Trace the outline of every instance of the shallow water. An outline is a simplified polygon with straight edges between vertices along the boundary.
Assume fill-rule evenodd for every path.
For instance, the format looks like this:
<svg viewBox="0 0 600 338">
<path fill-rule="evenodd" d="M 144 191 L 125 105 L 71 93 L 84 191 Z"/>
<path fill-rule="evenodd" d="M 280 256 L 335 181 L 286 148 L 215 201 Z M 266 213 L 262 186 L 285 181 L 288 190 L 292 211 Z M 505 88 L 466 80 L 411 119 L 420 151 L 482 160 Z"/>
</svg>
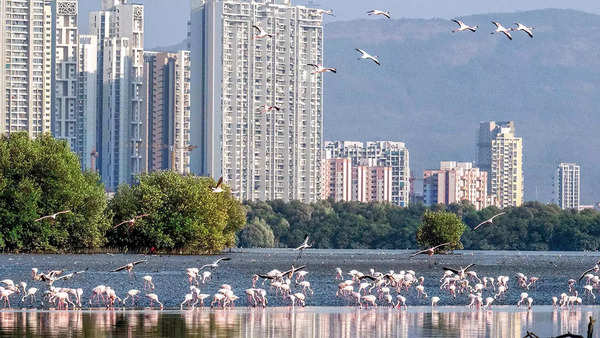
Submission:
<svg viewBox="0 0 600 338">
<path fill-rule="evenodd" d="M 438 289 L 443 266 L 457 267 L 475 263 L 475 269 L 480 277 L 504 275 L 510 276 L 510 288 L 505 297 L 496 301 L 497 305 L 516 304 L 522 290 L 515 285 L 514 273 L 519 272 L 540 278 L 537 287 L 527 291 L 534 300 L 535 305 L 551 305 L 551 297 L 567 291 L 567 279 L 579 277 L 580 273 L 594 264 L 600 257 L 599 253 L 569 252 L 508 252 L 488 251 L 476 252 L 466 251 L 453 255 L 428 257 L 423 255 L 409 260 L 409 251 L 361 250 L 307 250 L 299 260 L 294 250 L 271 249 L 267 250 L 242 250 L 229 254 L 231 261 L 223 262 L 219 268 L 213 272 L 213 279 L 205 285 L 200 285 L 201 292 L 211 294 L 215 293 L 224 282 L 230 284 L 238 295 L 243 296 L 246 288 L 251 287 L 251 276 L 256 273 L 265 273 L 273 269 L 287 270 L 291 264 L 304 265 L 309 273 L 307 278 L 314 290 L 314 295 L 307 298 L 307 306 L 347 306 L 346 301 L 335 296 L 338 281 L 334 280 L 336 267 L 341 267 L 346 272 L 353 268 L 367 273 L 370 267 L 382 272 L 415 269 L 417 276 L 425 276 L 425 287 L 430 297 L 437 296 L 441 297 L 440 305 L 465 305 L 468 301 L 466 294 L 453 299 Z M 6 263 L 0 271 L 0 279 L 9 278 L 17 282 L 22 280 L 44 291 L 46 285 L 31 281 L 30 272 L 32 267 L 38 267 L 42 271 L 53 269 L 65 269 L 69 271 L 88 270 L 71 280 L 56 282 L 55 287 L 84 288 L 84 299 L 89 299 L 92 288 L 97 285 L 109 285 L 123 298 L 129 289 L 143 289 L 142 275 L 152 275 L 156 287 L 154 291 L 167 308 L 178 308 L 189 286 L 184 270 L 214 261 L 215 257 L 201 256 L 167 256 L 105 255 L 4 255 L 0 257 Z M 141 258 L 148 259 L 148 263 L 135 266 L 136 278 L 129 278 L 127 272 L 111 273 L 110 270 Z M 413 288 L 406 296 L 408 305 L 429 305 L 429 299 L 418 299 Z M 269 305 L 276 306 L 288 305 L 283 300 L 269 292 Z M 600 304 L 600 298 L 584 297 L 584 305 Z M 22 304 L 16 297 L 11 299 L 13 307 L 32 307 L 28 304 Z M 247 302 L 243 298 L 238 301 L 238 306 L 245 306 Z M 138 306 L 147 306 L 148 302 L 142 298 Z M 490 296 L 493 290 L 484 292 L 483 298 Z M 40 300 L 33 307 L 42 308 Z"/>
<path fill-rule="evenodd" d="M 516 311 L 514 307 L 498 307 L 489 311 L 468 311 L 461 307 L 442 307 L 433 311 L 428 307 L 411 307 L 407 312 L 381 308 L 374 310 L 360 310 L 353 308 L 282 308 L 215 310 L 173 311 L 75 311 L 64 312 L 50 311 L 0 312 L 0 337 L 26 336 L 31 337 L 230 337 L 386 337 L 523 337 L 528 329 L 541 337 L 556 336 L 567 332 L 585 334 L 587 327 L 587 319 L 590 315 L 599 318 L 600 308 L 582 307 L 573 311 L 555 310 L 548 306 L 538 306 L 532 311 Z"/>
</svg>

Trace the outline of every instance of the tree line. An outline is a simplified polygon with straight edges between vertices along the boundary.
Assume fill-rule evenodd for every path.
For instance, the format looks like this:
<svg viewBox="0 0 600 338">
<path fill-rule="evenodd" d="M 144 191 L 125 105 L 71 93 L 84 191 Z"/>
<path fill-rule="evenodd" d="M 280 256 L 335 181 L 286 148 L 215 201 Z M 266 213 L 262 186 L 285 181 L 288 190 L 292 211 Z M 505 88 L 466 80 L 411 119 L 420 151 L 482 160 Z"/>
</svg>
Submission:
<svg viewBox="0 0 600 338">
<path fill-rule="evenodd" d="M 336 249 L 344 248 L 365 249 L 414 249 L 418 248 L 417 235 L 418 229 L 428 211 L 453 213 L 466 226 L 451 230 L 462 233 L 460 240 L 463 247 L 470 250 L 598 250 L 600 246 L 600 212 L 593 210 L 561 210 L 557 205 L 548 205 L 536 202 L 529 202 L 519 207 L 507 208 L 503 210 L 493 207 L 478 211 L 471 205 L 465 202 L 449 205 L 439 205 L 429 208 L 417 204 L 404 209 L 388 204 L 372 203 L 320 201 L 312 204 L 306 204 L 295 201 L 287 203 L 280 201 L 246 203 L 248 226 L 239 233 L 239 245 L 246 247 L 295 247 L 301 243 L 305 234 L 310 234 L 314 247 Z M 480 223 L 501 211 L 507 213 L 495 219 L 493 224 L 485 224 L 476 231 L 471 230 Z M 421 243 L 440 243 L 441 240 L 421 238 Z"/>
<path fill-rule="evenodd" d="M 91 251 L 108 248 L 120 251 L 182 253 L 188 254 L 215 253 L 235 244 L 237 233 L 246 223 L 245 207 L 233 198 L 228 188 L 222 193 L 212 193 L 211 188 L 216 184 L 211 178 L 182 175 L 168 171 L 139 175 L 137 184 L 120 186 L 112 199 L 108 198 L 97 173 L 82 172 L 77 155 L 71 152 L 66 142 L 57 140 L 47 134 L 31 140 L 26 133 L 13 133 L 0 137 L 0 250 L 4 252 L 66 252 Z M 38 219 L 61 211 L 69 211 L 54 218 Z M 137 217 L 134 222 L 123 222 Z"/>
</svg>

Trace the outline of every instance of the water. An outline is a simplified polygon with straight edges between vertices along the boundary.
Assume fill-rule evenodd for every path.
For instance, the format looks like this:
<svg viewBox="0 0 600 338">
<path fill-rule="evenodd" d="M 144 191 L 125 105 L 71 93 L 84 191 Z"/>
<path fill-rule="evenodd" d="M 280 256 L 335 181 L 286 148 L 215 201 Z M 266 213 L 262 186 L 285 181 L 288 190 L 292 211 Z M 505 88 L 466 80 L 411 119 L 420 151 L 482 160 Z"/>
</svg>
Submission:
<svg viewBox="0 0 600 338">
<path fill-rule="evenodd" d="M 29 322 L 41 323 L 34 326 L 42 329 L 46 323 L 70 323 L 74 328 L 68 335 L 77 335 L 88 330 L 96 330 L 100 336 L 115 336 L 132 331 L 133 335 L 162 336 L 164 327 L 177 328 L 177 333 L 203 336 L 277 336 L 281 335 L 312 336 L 364 336 L 373 326 L 379 332 L 393 332 L 399 336 L 461 336 L 468 337 L 525 335 L 523 329 L 531 325 L 547 336 L 566 332 L 565 325 L 576 325 L 568 328 L 572 332 L 585 332 L 588 312 L 600 319 L 594 306 L 571 311 L 552 312 L 551 308 L 536 306 L 551 304 L 551 297 L 567 291 L 567 279 L 577 277 L 598 260 L 600 254 L 579 252 L 483 252 L 461 251 L 454 255 L 408 258 L 410 251 L 364 250 L 307 250 L 299 259 L 295 251 L 282 249 L 252 250 L 244 249 L 228 254 L 233 260 L 221 264 L 208 284 L 200 286 L 202 293 L 214 294 L 222 283 L 228 283 L 241 298 L 237 303 L 238 310 L 217 311 L 199 310 L 191 313 L 147 311 L 148 301 L 142 297 L 138 305 L 142 312 L 93 312 L 81 311 L 68 313 L 52 312 L 0 312 L 1 333 L 9 336 L 32 328 Z M 9 278 L 17 282 L 22 280 L 40 289 L 40 295 L 46 286 L 31 280 L 30 273 L 32 266 L 44 271 L 50 269 L 87 270 L 72 280 L 56 282 L 57 287 L 83 288 L 86 302 L 93 287 L 100 284 L 112 286 L 122 298 L 129 289 L 143 289 L 142 275 L 152 275 L 156 287 L 155 292 L 168 309 L 178 309 L 189 286 L 185 273 L 185 268 L 196 267 L 213 261 L 216 257 L 196 256 L 102 255 L 0 255 L 5 264 L 0 271 L 0 279 Z M 384 272 L 415 269 L 417 276 L 425 276 L 425 288 L 430 296 L 440 296 L 439 309 L 431 314 L 428 299 L 417 298 L 415 290 L 405 294 L 410 310 L 406 313 L 380 308 L 376 311 L 358 311 L 344 300 L 335 296 L 338 281 L 334 279 L 336 266 L 347 272 L 351 269 L 367 272 L 371 268 Z M 243 290 L 251 286 L 251 276 L 256 273 L 265 273 L 273 269 L 286 270 L 292 265 L 307 265 L 308 277 L 315 294 L 307 297 L 308 308 L 290 311 L 286 308 L 246 311 L 238 308 L 247 306 Z M 496 301 L 493 311 L 472 312 L 463 307 L 468 301 L 466 294 L 453 299 L 438 289 L 443 266 L 456 267 L 471 264 L 476 263 L 475 269 L 480 277 L 506 275 L 511 277 L 510 288 L 505 297 Z M 533 312 L 516 311 L 514 306 L 523 290 L 516 286 L 514 275 L 519 272 L 540 278 L 537 288 L 527 291 L 536 305 Z M 136 278 L 129 278 L 126 272 L 111 273 L 110 270 L 141 258 L 148 259 L 148 263 L 135 266 Z M 13 309 L 47 308 L 39 300 L 33 305 L 21 303 L 18 296 L 12 296 L 11 301 Z M 289 303 L 269 291 L 269 306 L 282 307 Z M 600 298 L 582 297 L 586 306 L 600 305 Z M 56 336 L 64 335 L 60 325 L 51 324 L 49 329 L 59 331 Z M 504 328 L 510 335 L 499 335 L 495 328 Z M 492 290 L 484 292 L 484 298 L 492 295 Z M 358 318 L 361 325 L 353 325 Z M 293 318 L 293 326 L 288 323 Z"/>
<path fill-rule="evenodd" d="M 285 308 L 216 310 L 172 311 L 53 311 L 0 312 L 0 337 L 90 337 L 244 337 L 248 338 L 277 337 L 405 337 L 523 337 L 528 329 L 541 337 L 556 336 L 568 332 L 585 335 L 587 328 L 587 319 L 590 315 L 598 318 L 600 313 L 598 308 L 581 307 L 573 311 L 553 309 L 547 306 L 537 306 L 534 311 L 515 311 L 514 307 L 501 307 L 488 311 L 468 311 L 463 308 L 445 307 L 433 311 L 428 307 L 414 307 L 405 312 L 390 309 L 362 310 L 347 308 L 297 308 L 293 310 Z"/>
</svg>

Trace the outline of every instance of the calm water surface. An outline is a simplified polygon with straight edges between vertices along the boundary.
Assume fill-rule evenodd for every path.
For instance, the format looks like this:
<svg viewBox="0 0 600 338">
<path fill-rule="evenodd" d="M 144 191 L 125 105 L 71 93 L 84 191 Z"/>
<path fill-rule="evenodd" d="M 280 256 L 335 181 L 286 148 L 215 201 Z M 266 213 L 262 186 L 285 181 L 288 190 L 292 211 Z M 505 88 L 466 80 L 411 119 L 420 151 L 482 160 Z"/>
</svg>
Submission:
<svg viewBox="0 0 600 338">
<path fill-rule="evenodd" d="M 169 311 L 80 311 L 58 312 L 54 311 L 0 312 L 0 336 L 5 337 L 227 337 L 386 337 L 523 337 L 528 329 L 541 337 L 555 336 L 568 332 L 585 334 L 589 315 L 599 318 L 600 312 L 598 308 L 583 307 L 573 311 L 554 310 L 546 305 L 528 312 L 500 307 L 489 311 L 466 311 L 462 308 L 444 307 L 432 312 L 430 308 L 414 307 L 405 312 L 390 309 L 364 310 L 345 308 L 308 308 L 291 310 L 286 308 L 217 310 Z"/>
<path fill-rule="evenodd" d="M 86 311 L 64 312 L 27 311 L 31 309 L 48 309 L 39 299 L 35 304 L 21 303 L 19 296 L 10 298 L 14 310 L 0 312 L 1 334 L 11 336 L 51 334 L 55 336 L 96 336 L 101 337 L 122 336 L 241 336 L 245 337 L 284 336 L 309 337 L 345 336 L 352 337 L 393 335 L 403 337 L 433 336 L 438 337 L 523 337 L 526 328 L 533 328 L 540 337 L 554 336 L 567 332 L 585 332 L 589 314 L 600 320 L 600 298 L 583 297 L 584 307 L 571 311 L 552 311 L 551 307 L 538 306 L 551 304 L 551 297 L 567 291 L 567 279 L 578 277 L 581 272 L 594 264 L 600 257 L 600 253 L 567 252 L 481 252 L 461 251 L 454 255 L 408 258 L 410 251 L 366 250 L 308 250 L 299 259 L 296 251 L 280 249 L 270 250 L 241 250 L 228 254 L 233 259 L 215 271 L 212 281 L 200 286 L 202 293 L 214 294 L 224 282 L 230 284 L 237 295 L 241 296 L 236 309 L 223 311 L 197 310 L 193 312 L 155 312 L 147 310 L 148 302 L 143 296 L 137 305 L 139 312 L 115 311 Z M 72 280 L 57 282 L 56 287 L 83 288 L 85 303 L 96 285 L 109 285 L 123 298 L 129 289 L 143 289 L 141 275 L 151 275 L 156 285 L 155 292 L 168 309 L 177 310 L 189 288 L 184 269 L 212 262 L 215 257 L 199 256 L 104 255 L 1 255 L 4 263 L 0 269 L 0 279 L 10 278 L 16 282 L 24 281 L 44 292 L 46 285 L 31 281 L 30 272 L 33 266 L 41 270 L 62 269 L 69 271 L 87 270 Z M 418 298 L 412 289 L 406 295 L 409 312 L 401 312 L 380 307 L 377 311 L 358 310 L 335 296 L 338 281 L 334 279 L 336 266 L 346 272 L 352 269 L 367 272 L 371 267 L 380 272 L 415 269 L 417 276 L 425 276 L 425 287 L 430 297 L 437 296 L 441 298 L 439 310 L 432 313 L 427 299 Z M 289 311 L 286 301 L 269 291 L 269 305 L 280 308 L 261 310 L 247 310 L 244 289 L 251 287 L 251 276 L 256 273 L 265 273 L 273 269 L 286 270 L 292 265 L 307 265 L 308 277 L 315 293 L 307 298 L 307 308 Z M 469 302 L 465 294 L 454 299 L 438 289 L 443 266 L 457 267 L 476 263 L 475 269 L 480 277 L 511 276 L 510 287 L 505 297 L 496 301 L 493 311 L 470 312 L 464 305 Z M 517 311 L 514 306 L 523 290 L 515 286 L 514 275 L 519 272 L 540 278 L 537 288 L 527 291 L 536 305 L 533 312 Z M 112 274 L 110 270 L 141 258 L 148 259 L 148 263 L 136 266 L 136 278 L 129 278 L 126 272 Z M 493 290 L 484 291 L 483 297 L 492 296 Z"/>
</svg>

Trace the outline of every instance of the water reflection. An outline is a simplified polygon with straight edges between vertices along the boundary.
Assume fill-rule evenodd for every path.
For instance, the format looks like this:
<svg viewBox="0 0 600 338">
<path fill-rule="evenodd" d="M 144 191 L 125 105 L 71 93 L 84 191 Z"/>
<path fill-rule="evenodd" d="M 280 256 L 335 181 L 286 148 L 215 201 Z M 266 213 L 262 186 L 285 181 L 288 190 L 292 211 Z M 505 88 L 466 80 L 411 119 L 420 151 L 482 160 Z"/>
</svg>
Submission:
<svg viewBox="0 0 600 338">
<path fill-rule="evenodd" d="M 573 311 L 563 310 L 554 310 L 550 307 L 537 308 L 534 312 L 516 311 L 512 307 L 483 311 L 466 311 L 462 308 L 442 308 L 432 311 L 426 308 L 413 308 L 406 312 L 389 309 L 363 310 L 344 308 L 311 308 L 290 310 L 286 308 L 258 309 L 235 309 L 227 311 L 198 310 L 185 312 L 169 311 L 162 312 L 156 311 L 49 311 L 45 312 L 29 311 L 0 311 L 0 336 L 59 337 L 113 337 L 117 336 L 140 337 L 173 337 L 192 336 L 205 337 L 356 337 L 385 336 L 408 337 L 522 337 L 527 329 L 534 331 L 540 336 L 556 336 L 567 332 L 576 333 L 585 333 L 589 316 L 600 318 L 600 309 L 583 307 Z"/>
</svg>

